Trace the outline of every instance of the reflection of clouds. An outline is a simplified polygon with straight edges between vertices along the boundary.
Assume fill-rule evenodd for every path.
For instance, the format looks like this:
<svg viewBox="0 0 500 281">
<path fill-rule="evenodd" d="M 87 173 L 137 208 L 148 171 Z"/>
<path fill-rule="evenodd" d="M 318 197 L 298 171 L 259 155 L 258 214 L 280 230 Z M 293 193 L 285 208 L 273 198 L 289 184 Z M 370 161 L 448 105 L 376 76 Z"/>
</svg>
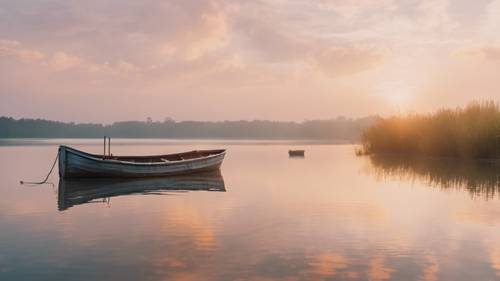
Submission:
<svg viewBox="0 0 500 281">
<path fill-rule="evenodd" d="M 195 278 L 198 273 L 194 273 L 195 266 L 190 260 L 190 256 L 186 255 L 179 257 L 179 255 L 169 256 L 173 253 L 161 253 L 166 255 L 164 256 L 151 257 L 151 266 L 152 266 L 156 276 L 160 276 L 166 280 L 195 280 Z M 187 276 L 190 279 L 186 279 Z"/>
<path fill-rule="evenodd" d="M 201 278 L 196 273 L 190 272 L 177 272 L 162 280 L 168 281 L 167 280 L 185 281 L 200 280 Z"/>
<path fill-rule="evenodd" d="M 176 235 L 182 234 L 183 237 L 190 237 L 190 239 L 197 248 L 197 249 L 209 251 L 215 249 L 216 243 L 213 227 L 207 219 L 200 213 L 200 209 L 185 204 L 184 206 L 176 208 L 169 208 L 164 212 L 166 213 L 164 227 L 164 232 L 170 232 L 173 230 Z"/>
<path fill-rule="evenodd" d="M 360 272 L 350 271 L 346 273 L 347 280 L 348 279 L 357 279 L 355 280 L 359 279 L 360 275 L 360 273 L 358 273 Z"/>
<path fill-rule="evenodd" d="M 167 256 L 163 257 L 155 258 L 154 263 L 161 266 L 164 266 L 171 269 L 188 269 L 186 261 L 179 259 L 177 259 L 171 256 Z"/>
<path fill-rule="evenodd" d="M 439 265 L 436 257 L 434 256 L 430 256 L 430 255 L 426 257 L 426 258 L 429 263 L 429 265 L 424 269 L 423 276 L 420 280 L 425 281 L 436 281 L 438 280 L 436 274 L 438 273 L 439 269 Z"/>
<path fill-rule="evenodd" d="M 163 208 L 160 217 L 162 224 L 159 230 L 161 233 L 158 248 L 153 255 L 146 257 L 154 273 L 154 276 L 161 277 L 161 280 L 215 280 L 211 276 L 215 270 L 211 262 L 207 262 L 212 256 L 216 255 L 217 248 L 214 227 L 200 209 L 187 204 L 180 204 Z"/>
<path fill-rule="evenodd" d="M 323 277 L 334 276 L 337 274 L 337 270 L 346 268 L 348 265 L 347 260 L 344 256 L 334 253 L 322 253 L 313 258 L 313 260 L 310 264 L 311 268 L 310 270 L 313 276 L 318 278 Z"/>
<path fill-rule="evenodd" d="M 251 270 L 255 276 L 256 279 L 251 280 L 298 280 L 298 277 L 306 270 L 306 266 L 305 257 L 302 255 L 288 255 L 273 254 L 265 256 L 259 260 Z"/>
<path fill-rule="evenodd" d="M 265 277 L 257 276 L 259 277 L 244 278 L 236 279 L 236 281 L 248 281 L 246 280 L 253 281 L 297 281 L 301 280 L 300 277 L 296 277 L 292 276 L 280 278 Z"/>
<path fill-rule="evenodd" d="M 471 223 L 491 226 L 493 225 L 500 224 L 499 218 L 500 216 L 500 209 L 490 208 L 480 208 L 472 209 L 468 208 L 467 210 L 464 210 L 455 214 L 455 216 L 458 220 Z"/>
<path fill-rule="evenodd" d="M 367 274 L 368 278 L 368 280 L 373 281 L 389 280 L 391 276 L 391 273 L 395 271 L 394 269 L 390 268 L 385 265 L 385 258 L 382 256 L 374 256 L 369 262 L 369 270 Z"/>
<path fill-rule="evenodd" d="M 238 280 L 368 280 L 372 281 L 395 280 L 409 280 L 432 281 L 438 280 L 437 274 L 440 270 L 440 266 L 438 262 L 438 257 L 433 254 L 425 255 L 414 258 L 410 257 L 397 257 L 384 252 L 377 251 L 357 257 L 350 255 L 339 254 L 332 251 L 326 251 L 313 254 L 291 254 L 289 253 L 268 255 L 259 260 L 256 267 L 252 269 L 249 276 Z"/>
<path fill-rule="evenodd" d="M 496 275 L 500 278 L 500 245 L 499 243 L 497 247 L 491 247 L 490 254 L 490 263 L 492 268 L 496 271 Z"/>
<path fill-rule="evenodd" d="M 386 220 L 386 211 L 382 208 L 378 206 L 374 205 L 362 204 L 364 205 L 339 205 L 335 207 L 335 213 L 345 219 L 352 219 L 366 221 L 376 223 L 382 222 Z"/>
<path fill-rule="evenodd" d="M 375 204 L 352 202 L 354 203 L 344 203 L 332 204 L 331 199 L 323 195 L 323 198 L 318 198 L 318 200 L 331 200 L 327 203 L 320 203 L 318 202 L 304 205 L 300 208 L 310 214 L 311 214 L 309 221 L 321 220 L 328 219 L 329 221 L 338 220 L 371 224 L 380 224 L 386 222 L 388 215 L 385 209 Z M 321 223 L 318 223 L 319 228 L 323 226 Z"/>
</svg>

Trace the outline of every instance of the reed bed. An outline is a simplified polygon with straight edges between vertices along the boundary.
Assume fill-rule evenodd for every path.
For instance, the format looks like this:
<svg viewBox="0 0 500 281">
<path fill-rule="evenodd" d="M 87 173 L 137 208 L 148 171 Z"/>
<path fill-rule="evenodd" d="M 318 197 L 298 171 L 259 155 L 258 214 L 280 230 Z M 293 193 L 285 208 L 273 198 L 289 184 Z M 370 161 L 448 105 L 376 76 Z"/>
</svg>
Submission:
<svg viewBox="0 0 500 281">
<path fill-rule="evenodd" d="M 416 155 L 435 157 L 449 157 L 471 159 L 485 159 L 500 158 L 500 111 L 498 103 L 491 101 L 484 102 L 473 102 L 463 108 L 449 109 L 442 109 L 436 112 L 428 114 L 410 114 L 379 119 L 362 133 L 362 152 L 366 154 L 393 154 Z"/>
</svg>

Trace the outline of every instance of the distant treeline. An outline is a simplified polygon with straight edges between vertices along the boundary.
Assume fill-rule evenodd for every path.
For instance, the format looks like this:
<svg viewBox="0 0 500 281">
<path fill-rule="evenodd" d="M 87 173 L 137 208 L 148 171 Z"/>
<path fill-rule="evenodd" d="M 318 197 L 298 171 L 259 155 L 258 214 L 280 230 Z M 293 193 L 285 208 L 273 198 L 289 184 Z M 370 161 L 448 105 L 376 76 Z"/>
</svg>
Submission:
<svg viewBox="0 0 500 281">
<path fill-rule="evenodd" d="M 350 119 L 342 117 L 329 120 L 304 121 L 300 123 L 294 122 L 260 121 L 223 121 L 217 122 L 185 121 L 177 122 L 170 119 L 160 122 L 149 120 L 145 122 L 138 121 L 116 122 L 110 125 L 94 124 L 84 124 L 68 123 L 38 119 L 15 119 L 7 117 L 0 117 L 0 138 L 99 138 L 103 136 L 109 136 L 119 138 L 192 138 L 251 139 L 298 139 L 358 141 L 362 131 L 375 121 L 375 117 L 369 117 L 357 119 Z"/>
<path fill-rule="evenodd" d="M 387 118 L 381 118 L 363 132 L 362 139 L 364 153 L 391 153 L 413 155 L 421 155 L 434 157 L 479 158 L 500 158 L 500 111 L 497 103 L 489 101 L 487 102 L 473 102 L 464 108 L 450 109 L 443 109 L 431 114 L 412 114 Z"/>
</svg>

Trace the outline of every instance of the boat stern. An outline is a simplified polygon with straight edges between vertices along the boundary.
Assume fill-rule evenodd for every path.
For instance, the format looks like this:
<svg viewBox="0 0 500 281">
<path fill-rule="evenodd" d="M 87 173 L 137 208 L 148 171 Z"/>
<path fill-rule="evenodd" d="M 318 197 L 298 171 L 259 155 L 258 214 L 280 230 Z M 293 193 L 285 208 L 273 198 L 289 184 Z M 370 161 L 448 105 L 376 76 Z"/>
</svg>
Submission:
<svg viewBox="0 0 500 281">
<path fill-rule="evenodd" d="M 62 178 L 66 178 L 66 169 L 67 163 L 66 150 L 66 146 L 59 146 L 58 153 L 58 160 L 59 176 Z"/>
</svg>

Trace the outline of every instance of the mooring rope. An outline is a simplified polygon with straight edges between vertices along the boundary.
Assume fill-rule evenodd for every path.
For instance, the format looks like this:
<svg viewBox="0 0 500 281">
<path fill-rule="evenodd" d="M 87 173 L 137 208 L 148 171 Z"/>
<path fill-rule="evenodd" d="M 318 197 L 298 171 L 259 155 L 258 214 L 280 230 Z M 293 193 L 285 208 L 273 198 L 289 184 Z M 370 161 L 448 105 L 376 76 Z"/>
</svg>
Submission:
<svg viewBox="0 0 500 281">
<path fill-rule="evenodd" d="M 47 181 L 53 170 L 57 162 L 59 155 L 59 153 L 58 153 L 50 170 L 46 177 L 43 181 L 37 182 L 32 182 L 20 181 L 20 184 L 29 184 L 36 185 L 43 184 L 47 183 Z"/>
</svg>

